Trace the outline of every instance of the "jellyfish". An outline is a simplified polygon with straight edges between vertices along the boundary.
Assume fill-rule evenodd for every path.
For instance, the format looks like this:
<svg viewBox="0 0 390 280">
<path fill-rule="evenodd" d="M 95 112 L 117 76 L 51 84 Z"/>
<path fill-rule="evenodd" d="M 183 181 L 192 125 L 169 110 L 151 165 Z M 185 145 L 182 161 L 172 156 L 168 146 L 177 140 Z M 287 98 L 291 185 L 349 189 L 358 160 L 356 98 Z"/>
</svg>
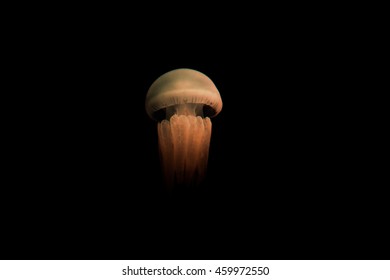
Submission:
<svg viewBox="0 0 390 280">
<path fill-rule="evenodd" d="M 172 189 L 178 186 L 194 186 L 198 185 L 204 181 L 207 167 L 212 127 L 211 118 L 219 114 L 222 108 L 222 100 L 218 90 L 210 78 L 198 71 L 191 69 L 181 68 L 167 72 L 155 80 L 150 87 L 147 93 L 145 103 L 145 108 L 149 117 L 157 122 L 158 144 L 162 171 L 165 184 L 168 189 Z"/>
</svg>

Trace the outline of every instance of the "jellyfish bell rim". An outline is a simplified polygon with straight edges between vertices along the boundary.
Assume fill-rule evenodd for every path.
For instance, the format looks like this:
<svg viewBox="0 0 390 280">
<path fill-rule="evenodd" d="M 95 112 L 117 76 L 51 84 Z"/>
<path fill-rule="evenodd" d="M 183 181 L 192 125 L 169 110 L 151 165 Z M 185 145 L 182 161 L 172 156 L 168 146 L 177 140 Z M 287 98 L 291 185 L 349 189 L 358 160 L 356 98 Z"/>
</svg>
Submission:
<svg viewBox="0 0 390 280">
<path fill-rule="evenodd" d="M 206 107 L 208 112 L 206 115 L 209 117 L 213 117 L 219 114 L 222 109 L 222 101 L 220 96 L 216 96 L 215 93 L 210 94 L 210 91 L 194 90 L 183 90 L 179 91 L 174 91 L 161 93 L 161 95 L 154 98 L 148 99 L 146 105 L 146 110 L 149 117 L 155 120 L 161 120 L 157 116 L 159 111 L 166 108 L 173 106 L 184 104 L 198 104 L 202 105 Z M 164 99 L 160 100 L 162 96 Z"/>
<path fill-rule="evenodd" d="M 214 117 L 219 114 L 222 109 L 222 100 L 219 92 L 212 80 L 204 74 L 196 70 L 185 68 L 180 68 L 165 73 L 155 80 L 150 87 L 147 93 L 145 103 L 145 108 L 147 113 L 150 118 L 159 121 L 158 112 L 168 107 L 183 104 L 198 104 L 206 106 L 208 109 L 207 117 Z"/>
</svg>

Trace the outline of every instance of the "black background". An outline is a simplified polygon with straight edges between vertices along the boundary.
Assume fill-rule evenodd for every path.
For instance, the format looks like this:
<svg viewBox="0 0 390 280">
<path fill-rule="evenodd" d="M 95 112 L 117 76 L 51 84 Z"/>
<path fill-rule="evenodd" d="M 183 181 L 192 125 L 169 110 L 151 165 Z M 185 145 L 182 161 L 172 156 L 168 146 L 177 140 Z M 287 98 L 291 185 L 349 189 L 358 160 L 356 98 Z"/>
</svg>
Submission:
<svg viewBox="0 0 390 280">
<path fill-rule="evenodd" d="M 365 124 L 353 105 L 358 95 L 348 90 L 350 60 L 340 38 L 324 39 L 326 33 L 321 26 L 312 27 L 273 23 L 249 30 L 223 28 L 223 23 L 211 29 L 206 25 L 187 32 L 173 28 L 154 26 L 149 30 L 126 29 L 124 22 L 96 25 L 87 23 L 69 29 L 68 25 L 42 29 L 25 27 L 26 33 L 20 44 L 16 44 L 15 62 L 10 70 L 21 76 L 15 80 L 7 120 L 11 129 L 8 151 L 11 155 L 5 171 L 9 176 L 3 192 L 5 248 L 1 250 L 6 259 L 231 259 L 342 259 L 371 258 L 373 252 L 385 245 L 379 237 L 384 234 L 383 221 L 374 219 L 384 206 L 381 202 L 373 206 L 374 193 L 366 190 L 373 187 L 371 170 L 367 169 L 364 152 L 358 152 L 365 136 L 358 129 Z M 211 78 L 219 90 L 223 101 L 223 110 L 212 121 L 213 125 L 207 179 L 199 189 L 168 194 L 163 191 L 158 154 L 156 123 L 147 117 L 144 107 L 146 92 L 155 79 L 166 72 L 177 68 L 191 68 L 202 72 Z"/>
</svg>

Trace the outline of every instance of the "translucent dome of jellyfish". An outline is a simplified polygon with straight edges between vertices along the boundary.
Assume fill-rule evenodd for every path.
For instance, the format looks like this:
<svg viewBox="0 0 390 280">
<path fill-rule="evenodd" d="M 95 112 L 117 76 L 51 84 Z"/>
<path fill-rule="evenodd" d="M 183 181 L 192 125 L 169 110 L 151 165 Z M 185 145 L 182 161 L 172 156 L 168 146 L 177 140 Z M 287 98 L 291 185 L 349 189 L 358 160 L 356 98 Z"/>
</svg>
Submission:
<svg viewBox="0 0 390 280">
<path fill-rule="evenodd" d="M 157 121 L 158 141 L 162 169 L 165 183 L 168 188 L 172 188 L 176 186 L 192 186 L 197 185 L 203 181 L 206 173 L 212 128 L 212 124 L 210 118 L 216 116 L 222 110 L 222 100 L 218 90 L 210 78 L 197 70 L 181 68 L 170 71 L 164 74 L 155 80 L 150 87 L 147 93 L 145 103 L 145 108 L 147 113 L 153 120 Z"/>
</svg>

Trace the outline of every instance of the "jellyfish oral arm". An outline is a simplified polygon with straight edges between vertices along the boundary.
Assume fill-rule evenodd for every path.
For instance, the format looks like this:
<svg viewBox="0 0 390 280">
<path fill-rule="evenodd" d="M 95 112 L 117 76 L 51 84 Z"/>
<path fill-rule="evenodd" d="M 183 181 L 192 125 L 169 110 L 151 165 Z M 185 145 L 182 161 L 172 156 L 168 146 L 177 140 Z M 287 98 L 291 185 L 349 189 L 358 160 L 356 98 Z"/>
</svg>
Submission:
<svg viewBox="0 0 390 280">
<path fill-rule="evenodd" d="M 199 116 L 182 114 L 182 115 L 175 114 L 168 120 L 164 120 L 158 124 L 158 133 L 160 154 L 165 181 L 168 186 L 177 185 L 195 185 L 199 183 L 204 179 L 207 167 L 208 156 L 211 136 L 211 122 L 209 117 L 203 118 Z M 189 108 L 182 107 L 183 111 Z"/>
</svg>

